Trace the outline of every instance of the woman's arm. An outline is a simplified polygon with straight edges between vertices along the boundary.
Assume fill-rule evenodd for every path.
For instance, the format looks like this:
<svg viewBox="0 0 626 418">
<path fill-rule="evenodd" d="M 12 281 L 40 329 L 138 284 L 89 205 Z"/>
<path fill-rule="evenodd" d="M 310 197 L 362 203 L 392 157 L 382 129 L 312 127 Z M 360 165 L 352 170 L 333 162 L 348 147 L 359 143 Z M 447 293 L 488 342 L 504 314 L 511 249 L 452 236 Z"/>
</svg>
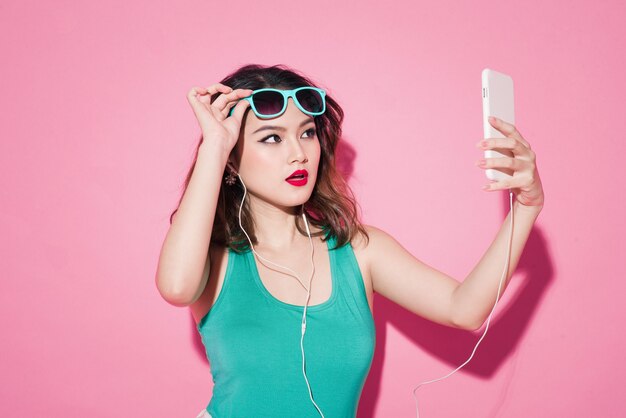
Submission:
<svg viewBox="0 0 626 418">
<path fill-rule="evenodd" d="M 495 302 L 498 287 L 505 265 L 509 240 L 510 222 L 511 213 L 509 213 L 491 245 L 475 267 L 462 283 L 440 271 L 424 263 L 412 255 L 389 234 L 377 228 L 365 226 L 370 238 L 366 251 L 373 290 L 418 315 L 441 324 L 463 329 L 476 330 L 484 323 Z M 514 202 L 514 224 L 508 273 L 502 285 L 501 295 L 506 288 L 510 278 L 517 265 L 535 220 L 540 212 L 540 207 L 526 207 Z M 461 251 L 458 247 L 452 251 Z"/>
<path fill-rule="evenodd" d="M 209 140 L 205 140 L 199 147 L 197 159 L 189 183 L 163 243 L 159 259 L 156 278 L 157 288 L 164 299 L 175 306 L 187 306 L 199 297 L 206 284 L 207 275 L 202 273 L 211 267 L 208 252 L 221 182 L 228 156 Z"/>
<path fill-rule="evenodd" d="M 505 268 L 505 263 L 508 251 L 511 212 L 510 211 L 492 243 L 476 266 L 459 286 L 454 291 L 452 297 L 452 317 L 457 318 L 456 322 L 463 323 L 465 328 L 474 330 L 480 328 L 488 316 L 495 302 L 498 287 Z M 501 288 L 500 295 L 504 292 L 512 275 L 516 268 L 535 221 L 541 210 L 541 206 L 525 206 L 515 201 L 513 205 L 513 232 L 508 271 Z"/>
<path fill-rule="evenodd" d="M 504 270 L 508 247 L 511 213 L 509 213 L 493 242 L 475 267 L 462 283 L 422 262 L 408 252 L 388 234 L 376 228 L 367 227 L 371 240 L 365 251 L 369 272 L 374 290 L 416 314 L 445 325 L 472 330 L 478 329 L 486 319 L 495 302 L 498 286 Z M 543 206 L 544 194 L 535 163 L 535 155 L 530 146 L 513 125 L 494 118 L 489 122 L 507 137 L 500 139 L 486 139 L 479 144 L 482 149 L 505 149 L 512 152 L 513 157 L 483 159 L 478 166 L 482 168 L 510 168 L 514 173 L 509 180 L 492 183 L 485 188 L 490 191 L 511 189 L 515 196 L 513 207 L 514 222 L 508 273 L 502 285 L 502 293 L 517 265 L 533 225 Z"/>
<path fill-rule="evenodd" d="M 210 267 L 209 248 L 222 177 L 230 154 L 238 139 L 242 118 L 250 102 L 238 99 L 250 94 L 252 90 L 242 89 L 233 90 L 219 83 L 206 88 L 193 87 L 187 97 L 201 128 L 203 141 L 199 147 L 192 174 L 161 249 L 156 276 L 156 285 L 163 299 L 176 306 L 188 306 L 199 298 L 205 287 Z M 233 115 L 227 118 L 226 115 L 234 105 Z M 213 102 L 212 95 L 220 94 Z"/>
</svg>

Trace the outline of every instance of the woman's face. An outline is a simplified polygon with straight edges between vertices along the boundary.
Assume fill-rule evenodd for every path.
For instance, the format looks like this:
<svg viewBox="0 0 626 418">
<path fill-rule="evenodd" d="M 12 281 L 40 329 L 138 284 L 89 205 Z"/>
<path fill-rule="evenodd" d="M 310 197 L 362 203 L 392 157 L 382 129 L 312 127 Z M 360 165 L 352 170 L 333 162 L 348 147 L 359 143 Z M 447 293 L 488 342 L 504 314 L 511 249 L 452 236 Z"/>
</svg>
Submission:
<svg viewBox="0 0 626 418">
<path fill-rule="evenodd" d="M 270 119 L 259 119 L 250 108 L 246 113 L 241 128 L 239 140 L 234 150 L 239 174 L 244 182 L 249 194 L 275 206 L 286 209 L 301 205 L 310 199 L 316 180 L 321 150 L 313 117 L 305 114 L 298 109 L 290 97 L 287 107 L 283 115 Z M 286 181 L 297 170 L 306 170 L 305 180 L 300 177 Z"/>
</svg>

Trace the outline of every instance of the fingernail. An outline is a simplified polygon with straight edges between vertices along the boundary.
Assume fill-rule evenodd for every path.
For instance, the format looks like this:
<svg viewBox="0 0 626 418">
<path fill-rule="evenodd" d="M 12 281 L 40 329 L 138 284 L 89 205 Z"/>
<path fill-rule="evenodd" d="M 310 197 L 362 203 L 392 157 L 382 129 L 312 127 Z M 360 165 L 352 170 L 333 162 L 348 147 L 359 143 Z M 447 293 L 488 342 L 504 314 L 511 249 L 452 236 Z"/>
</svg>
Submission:
<svg viewBox="0 0 626 418">
<path fill-rule="evenodd" d="M 490 122 L 496 122 L 497 120 L 498 119 L 493 116 L 490 116 L 489 119 Z"/>
</svg>

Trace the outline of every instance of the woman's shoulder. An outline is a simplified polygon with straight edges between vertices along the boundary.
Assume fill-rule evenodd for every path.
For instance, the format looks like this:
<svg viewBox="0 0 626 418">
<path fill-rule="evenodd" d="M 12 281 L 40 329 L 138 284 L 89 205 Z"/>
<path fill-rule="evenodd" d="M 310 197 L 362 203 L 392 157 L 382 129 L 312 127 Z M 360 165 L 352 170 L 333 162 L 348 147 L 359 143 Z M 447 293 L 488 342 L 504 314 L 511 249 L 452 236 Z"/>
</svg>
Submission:
<svg viewBox="0 0 626 418">
<path fill-rule="evenodd" d="M 373 289 L 377 277 L 387 277 L 392 276 L 397 273 L 397 269 L 400 264 L 406 265 L 411 262 L 410 260 L 415 258 L 389 233 L 380 228 L 370 225 L 363 225 L 364 229 L 367 233 L 369 239 L 365 239 L 363 236 L 355 237 L 353 245 L 355 255 L 363 271 L 367 271 L 368 279 L 371 283 Z"/>
<path fill-rule="evenodd" d="M 362 226 L 367 234 L 367 236 L 360 232 L 355 235 L 351 242 L 354 252 L 359 254 L 360 258 L 367 262 L 369 266 L 373 263 L 386 262 L 389 255 L 399 250 L 402 246 L 391 234 L 376 226 L 363 224 Z"/>
<path fill-rule="evenodd" d="M 381 229 L 372 225 L 362 224 L 363 229 L 365 233 L 358 231 L 352 238 L 350 243 L 361 272 L 365 285 L 367 291 L 370 299 L 374 289 L 373 282 L 372 272 L 381 262 L 385 262 L 385 251 L 388 251 L 384 244 L 391 236 Z"/>
<path fill-rule="evenodd" d="M 390 234 L 379 228 L 375 226 L 367 224 L 362 224 L 364 231 L 365 229 L 366 234 L 364 234 L 360 231 L 356 232 L 351 241 L 352 247 L 356 250 L 362 251 L 366 251 L 371 248 L 377 246 L 380 242 L 390 238 L 392 238 Z"/>
<path fill-rule="evenodd" d="M 380 256 L 380 253 L 386 251 L 385 247 L 386 247 L 385 243 L 392 239 L 393 239 L 387 232 L 375 226 L 366 224 L 362 224 L 365 233 L 358 231 L 352 238 L 350 243 L 354 252 L 357 257 L 363 264 L 370 265 Z"/>
</svg>

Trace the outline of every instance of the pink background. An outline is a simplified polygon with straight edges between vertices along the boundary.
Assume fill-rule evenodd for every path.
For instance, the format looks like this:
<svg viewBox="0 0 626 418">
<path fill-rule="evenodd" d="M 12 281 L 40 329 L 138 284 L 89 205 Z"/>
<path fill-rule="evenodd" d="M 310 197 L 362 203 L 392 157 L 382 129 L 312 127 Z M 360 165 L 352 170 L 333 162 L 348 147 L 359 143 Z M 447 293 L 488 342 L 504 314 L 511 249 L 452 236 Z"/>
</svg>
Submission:
<svg viewBox="0 0 626 418">
<path fill-rule="evenodd" d="M 622 1 L 494 2 L 339 2 L 249 1 L 205 2 L 125 1 L 91 2 L 12 0 L 0 5 L 1 88 L 0 213 L 0 325 L 4 333 L 0 347 L 0 416 L 93 417 L 194 417 L 209 401 L 212 389 L 210 370 L 188 309 L 174 308 L 159 297 L 154 281 L 159 252 L 200 132 L 185 95 L 192 85 L 209 86 L 240 65 L 285 63 L 307 73 L 339 101 L 346 113 L 342 158 L 367 223 L 384 229 L 422 260 L 462 281 L 486 250 L 508 209 L 507 194 L 482 192 L 484 173 L 473 164 L 482 154 L 473 146 L 482 137 L 480 73 L 484 66 L 510 73 L 515 81 L 517 126 L 535 150 L 547 200 L 514 278 L 474 359 L 455 376 L 418 390 L 421 417 L 611 417 L 624 415 L 626 403 L 619 388 L 624 376 L 624 233 L 624 187 L 625 7 Z M 378 338 L 374 363 L 360 402 L 359 418 L 416 416 L 411 389 L 419 382 L 443 376 L 466 360 L 480 335 L 433 325 L 377 296 L 375 304 Z"/>
</svg>

